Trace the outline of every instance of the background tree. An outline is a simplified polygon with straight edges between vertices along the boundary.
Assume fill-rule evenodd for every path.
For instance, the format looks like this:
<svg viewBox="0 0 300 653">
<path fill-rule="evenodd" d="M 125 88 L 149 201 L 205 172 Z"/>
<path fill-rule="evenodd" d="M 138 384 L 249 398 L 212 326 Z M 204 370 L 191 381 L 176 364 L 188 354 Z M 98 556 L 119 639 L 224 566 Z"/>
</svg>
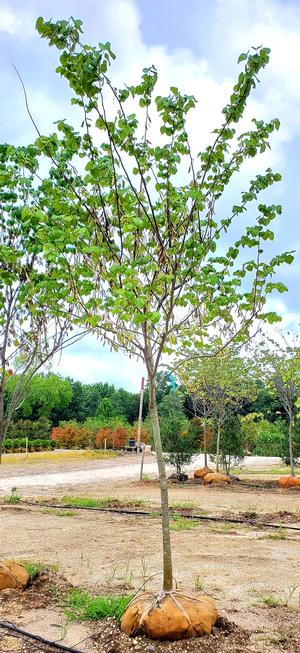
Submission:
<svg viewBox="0 0 300 653">
<path fill-rule="evenodd" d="M 230 415 L 223 421 L 221 432 L 221 466 L 225 469 L 227 474 L 229 474 L 233 466 L 240 464 L 245 454 L 245 443 L 242 432 L 240 419 L 238 415 Z"/>
<path fill-rule="evenodd" d="M 291 475 L 295 476 L 294 453 L 294 441 L 295 419 L 297 412 L 296 402 L 300 395 L 300 344 L 297 337 L 287 336 L 290 342 L 281 334 L 279 334 L 279 339 L 273 340 L 269 339 L 267 343 L 263 341 L 256 350 L 256 359 L 258 363 L 258 370 L 268 384 L 270 388 L 277 397 L 282 405 L 288 418 L 289 439 L 289 456 Z"/>
<path fill-rule="evenodd" d="M 59 303 L 65 304 L 66 292 L 61 282 L 57 280 L 49 262 L 45 263 L 37 235 L 40 216 L 45 214 L 39 210 L 38 190 L 33 189 L 38 166 L 36 158 L 37 149 L 32 146 L 15 148 L 7 145 L 0 145 L 0 463 L 3 445 L 11 420 L 26 398 L 28 385 L 39 370 L 50 361 L 54 354 L 80 336 L 70 336 L 70 317 L 75 308 L 67 307 L 62 315 L 59 310 Z M 16 377 L 7 394 L 8 382 L 14 373 Z"/>
<path fill-rule="evenodd" d="M 269 169 L 263 175 L 257 175 L 225 218 L 223 209 L 219 218 L 217 204 L 234 173 L 238 172 L 244 160 L 267 148 L 270 134 L 279 126 L 278 120 L 254 121 L 253 129 L 236 133 L 236 127 L 242 118 L 248 96 L 256 84 L 257 76 L 269 59 L 269 50 L 261 48 L 241 56 L 244 65 L 224 113 L 223 125 L 215 131 L 215 139 L 194 161 L 186 126 L 186 116 L 195 106 L 195 97 L 182 94 L 173 86 L 167 96 L 153 95 L 158 76 L 155 67 L 144 68 L 139 84 L 116 89 L 108 74 L 108 67 L 115 57 L 109 43 L 87 46 L 80 42 L 82 22 L 77 20 L 46 22 L 39 17 L 37 27 L 40 34 L 61 51 L 59 73 L 66 78 L 74 94 L 72 101 L 82 112 L 84 134 L 62 120 L 58 122 L 58 133 L 39 137 L 36 142 L 42 156 L 49 157 L 50 167 L 48 178 L 42 183 L 44 219 L 39 231 L 46 258 L 55 256 L 57 275 L 64 280 L 86 327 L 97 330 L 100 339 L 143 360 L 147 371 L 149 390 L 149 406 L 160 478 L 163 540 L 163 589 L 170 592 L 173 582 L 169 524 L 167 483 L 161 443 L 156 394 L 156 375 L 162 363 L 162 354 L 171 354 L 181 346 L 203 347 L 208 331 L 221 324 L 232 328 L 231 336 L 247 337 L 253 319 L 272 320 L 275 316 L 264 311 L 265 296 L 275 288 L 283 292 L 283 284 L 270 282 L 270 276 L 281 262 L 291 262 L 293 256 L 285 254 L 263 261 L 262 243 L 274 238 L 268 224 L 282 211 L 279 206 L 259 204 L 254 222 L 238 240 L 231 235 L 231 245 L 221 251 L 217 246 L 222 233 L 230 232 L 231 226 L 257 197 L 281 177 Z M 159 140 L 150 132 L 154 119 L 160 130 Z M 80 157 L 86 173 L 80 175 L 75 165 Z M 177 183 L 179 169 L 186 181 Z M 248 247 L 251 253 L 249 260 L 246 254 Z"/>
<path fill-rule="evenodd" d="M 104 397 L 100 402 L 96 412 L 96 416 L 101 418 L 104 421 L 108 421 L 116 415 L 111 401 L 108 397 Z"/>
<path fill-rule="evenodd" d="M 27 386 L 26 396 L 16 415 L 17 419 L 24 418 L 29 418 L 32 420 L 37 420 L 41 417 L 52 418 L 54 411 L 63 411 L 71 402 L 73 392 L 71 384 L 68 379 L 64 379 L 58 375 L 49 373 L 45 375 L 40 375 L 36 374 L 29 382 Z M 9 404 L 12 395 L 18 382 L 18 375 L 15 375 L 8 380 L 6 387 L 6 400 Z"/>
<path fill-rule="evenodd" d="M 179 373 L 187 389 L 193 395 L 195 410 L 206 419 L 210 416 L 215 421 L 217 430 L 216 441 L 216 469 L 219 470 L 221 435 L 221 431 L 226 419 L 231 415 L 239 411 L 243 405 L 256 395 L 256 385 L 250 363 L 239 356 L 232 349 L 220 354 L 214 354 L 214 345 L 212 344 L 211 354 L 201 359 L 192 359 L 183 364 Z"/>
</svg>

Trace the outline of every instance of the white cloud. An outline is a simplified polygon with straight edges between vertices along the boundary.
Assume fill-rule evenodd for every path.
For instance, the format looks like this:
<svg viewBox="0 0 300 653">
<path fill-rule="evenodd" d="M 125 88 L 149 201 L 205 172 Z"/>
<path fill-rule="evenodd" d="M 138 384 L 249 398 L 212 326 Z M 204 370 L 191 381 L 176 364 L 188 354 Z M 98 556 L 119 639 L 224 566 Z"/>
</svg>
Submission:
<svg viewBox="0 0 300 653">
<path fill-rule="evenodd" d="M 113 384 L 117 387 L 123 387 L 132 392 L 138 392 L 140 387 L 140 381 L 142 376 L 146 376 L 144 367 L 141 361 L 134 358 L 130 358 L 121 352 L 110 352 L 109 347 L 103 347 L 94 336 L 89 336 L 72 347 L 64 349 L 61 355 L 57 355 L 54 359 L 52 367 L 53 372 L 79 380 L 85 383 L 107 382 Z"/>
<path fill-rule="evenodd" d="M 16 16 L 10 9 L 3 7 L 0 10 L 0 30 L 9 34 L 12 35 L 18 30 L 21 24 L 21 19 Z"/>
<path fill-rule="evenodd" d="M 12 36 L 17 35 L 19 39 L 26 39 L 33 36 L 35 29 L 35 18 L 33 13 L 25 7 L 15 10 L 8 5 L 0 7 L 0 31 L 4 32 Z"/>
</svg>

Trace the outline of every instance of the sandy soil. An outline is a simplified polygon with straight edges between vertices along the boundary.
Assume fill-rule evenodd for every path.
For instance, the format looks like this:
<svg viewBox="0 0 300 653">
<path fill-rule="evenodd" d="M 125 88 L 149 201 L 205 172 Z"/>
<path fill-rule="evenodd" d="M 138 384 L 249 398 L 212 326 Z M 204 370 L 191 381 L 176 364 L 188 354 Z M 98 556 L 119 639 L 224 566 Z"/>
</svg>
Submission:
<svg viewBox="0 0 300 653">
<path fill-rule="evenodd" d="M 226 617 L 251 633 L 250 647 L 231 650 L 266 652 L 297 651 L 295 643 L 282 642 L 280 633 L 291 623 L 300 636 L 300 532 L 286 531 L 286 539 L 269 539 L 271 530 L 253 527 L 201 522 L 197 527 L 190 530 L 172 531 L 174 570 L 179 586 L 191 589 L 201 582 L 204 590 L 215 598 L 221 615 Z M 132 592 L 161 567 L 161 536 L 159 519 L 97 512 L 79 511 L 70 516 L 61 516 L 44 507 L 1 505 L 0 510 L 0 544 L 1 558 L 24 559 L 58 565 L 59 571 L 71 584 L 89 589 L 92 593 L 111 592 Z M 32 467 L 32 476 L 39 476 L 39 486 L 22 488 L 22 497 L 36 495 L 56 501 L 65 494 L 88 496 L 111 496 L 143 499 L 154 505 L 159 503 L 159 489 L 154 482 L 141 483 L 127 479 L 114 478 L 114 469 L 122 468 L 125 477 L 133 461 L 127 457 L 120 461 L 92 461 L 76 464 L 76 471 L 90 472 L 90 482 L 60 484 L 56 487 L 42 486 L 42 473 L 50 475 L 49 464 L 44 464 L 44 468 Z M 300 494 L 281 490 L 267 491 L 260 489 L 247 490 L 175 485 L 170 487 L 170 503 L 193 501 L 198 507 L 216 515 L 249 511 L 260 513 L 273 513 L 284 510 L 295 513 L 295 523 L 299 520 Z M 93 627 L 82 624 L 66 625 L 64 612 L 56 606 L 24 609 L 21 604 L 13 610 L 0 600 L 0 618 L 9 619 L 29 630 L 43 634 L 52 639 L 63 637 L 64 643 L 73 644 L 86 637 Z M 11 465 L 1 469 L 1 477 L 13 484 L 9 472 L 19 479 L 28 475 L 28 466 L 21 470 Z M 269 595 L 275 596 L 282 603 L 276 608 L 268 608 L 263 600 Z M 111 478 L 94 476 L 95 469 L 110 470 Z M 95 650 L 88 640 L 80 646 L 81 650 Z M 159 585 L 159 578 L 152 580 L 152 586 Z M 288 607 L 281 605 L 287 601 Z"/>
<path fill-rule="evenodd" d="M 37 462 L 32 463 L 30 459 L 24 463 L 0 465 L 0 494 L 7 492 L 13 487 L 24 488 L 26 492 L 36 493 L 37 489 L 47 490 L 52 487 L 96 484 L 104 483 L 113 478 L 113 481 L 139 478 L 140 468 L 140 457 L 135 454 L 122 454 L 114 459 L 100 460 L 81 460 Z M 245 469 L 265 467 L 266 469 L 275 465 L 280 466 L 280 458 L 247 457 L 244 462 Z M 149 453 L 145 456 L 144 469 L 144 475 L 152 477 L 157 475 L 157 466 L 155 455 Z M 193 458 L 191 465 L 187 469 L 191 473 L 198 467 L 204 466 L 204 455 L 198 455 Z"/>
</svg>

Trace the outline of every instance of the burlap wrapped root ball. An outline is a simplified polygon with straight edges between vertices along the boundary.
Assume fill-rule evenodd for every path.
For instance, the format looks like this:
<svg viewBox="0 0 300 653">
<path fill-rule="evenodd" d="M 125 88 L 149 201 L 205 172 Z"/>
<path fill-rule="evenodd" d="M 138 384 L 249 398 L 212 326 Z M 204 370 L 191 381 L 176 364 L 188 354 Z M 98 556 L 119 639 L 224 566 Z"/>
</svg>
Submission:
<svg viewBox="0 0 300 653">
<path fill-rule="evenodd" d="M 229 477 L 217 472 L 213 472 L 205 475 L 203 479 L 205 485 L 217 484 L 221 484 L 226 483 L 230 484 L 231 481 Z"/>
<path fill-rule="evenodd" d="M 194 478 L 197 479 L 202 479 L 202 481 L 207 474 L 212 472 L 212 470 L 205 466 L 203 468 L 199 468 L 194 471 Z"/>
<path fill-rule="evenodd" d="M 121 630 L 131 636 L 138 634 L 144 634 L 154 640 L 167 640 L 171 641 L 197 637 L 210 634 L 218 616 L 214 601 L 208 596 L 198 596 L 178 590 L 169 592 L 162 592 L 157 595 L 150 592 L 142 593 L 133 599 L 125 611 L 121 621 Z"/>
<path fill-rule="evenodd" d="M 299 487 L 300 490 L 300 478 L 289 476 L 287 477 L 281 477 L 277 482 L 279 486 L 280 487 L 284 488 Z"/>
<path fill-rule="evenodd" d="M 29 575 L 24 567 L 20 564 L 10 560 L 6 560 L 0 563 L 0 590 L 11 588 L 14 589 L 24 590 L 29 582 Z"/>
</svg>

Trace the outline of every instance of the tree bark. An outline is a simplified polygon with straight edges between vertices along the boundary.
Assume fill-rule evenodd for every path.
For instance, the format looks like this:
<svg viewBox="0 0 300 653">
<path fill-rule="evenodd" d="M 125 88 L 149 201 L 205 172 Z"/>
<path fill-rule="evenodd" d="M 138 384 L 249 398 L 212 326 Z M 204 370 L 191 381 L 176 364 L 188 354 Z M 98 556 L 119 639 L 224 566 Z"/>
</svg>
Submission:
<svg viewBox="0 0 300 653">
<path fill-rule="evenodd" d="M 149 409 L 152 425 L 159 476 L 161 500 L 162 522 L 163 548 L 163 590 L 170 591 L 173 585 L 172 560 L 170 534 L 169 517 L 168 494 L 167 480 L 165 466 L 163 456 L 157 407 L 155 383 L 153 376 L 149 375 Z"/>
<path fill-rule="evenodd" d="M 290 414 L 289 417 L 289 454 L 290 460 L 291 476 L 295 476 L 295 472 L 293 454 L 293 440 L 294 422 L 294 418 L 292 414 Z"/>
<path fill-rule="evenodd" d="M 206 467 L 208 466 L 207 455 L 207 431 L 205 422 L 204 420 L 203 435 L 204 453 L 204 466 Z"/>
<path fill-rule="evenodd" d="M 221 428 L 220 423 L 218 423 L 217 428 L 217 442 L 216 461 L 216 471 L 219 472 L 219 464 L 220 446 L 220 442 Z"/>
</svg>

